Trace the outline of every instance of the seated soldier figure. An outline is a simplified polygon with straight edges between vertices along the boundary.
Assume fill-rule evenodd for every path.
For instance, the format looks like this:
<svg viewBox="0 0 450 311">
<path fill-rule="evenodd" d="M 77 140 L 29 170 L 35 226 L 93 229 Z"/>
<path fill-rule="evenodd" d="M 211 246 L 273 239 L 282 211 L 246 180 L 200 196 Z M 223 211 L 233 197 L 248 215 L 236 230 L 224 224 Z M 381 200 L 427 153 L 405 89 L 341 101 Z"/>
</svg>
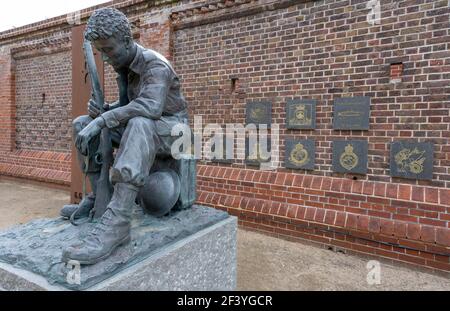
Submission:
<svg viewBox="0 0 450 311">
<path fill-rule="evenodd" d="M 101 130 L 105 127 L 109 127 L 113 144 L 118 149 L 110 175 L 111 182 L 114 187 L 112 198 L 105 212 L 85 239 L 80 243 L 70 246 L 63 251 L 63 260 L 76 260 L 83 264 L 93 264 L 109 256 L 114 249 L 130 240 L 130 225 L 131 209 L 136 199 L 139 190 L 144 184 L 144 179 L 149 173 L 156 156 L 161 154 L 170 155 L 172 142 L 176 139 L 171 136 L 171 128 L 178 123 L 188 124 L 188 118 L 186 102 L 180 90 L 180 81 L 167 59 L 155 51 L 142 47 L 133 41 L 129 21 L 123 13 L 115 9 L 107 8 L 95 11 L 89 20 L 85 34 L 85 39 L 90 41 L 102 55 L 104 61 L 111 65 L 121 78 L 127 81 L 126 86 L 129 103 L 121 106 L 116 103 L 110 105 L 108 111 L 101 114 L 97 103 L 91 100 L 89 104 L 89 115 L 77 118 L 73 123 L 73 132 L 80 165 L 84 170 L 85 157 L 98 147 Z M 93 192 L 84 198 L 79 205 L 66 205 L 61 212 L 62 217 L 69 217 L 75 212 L 77 217 L 87 217 L 94 206 L 96 194 L 96 185 L 101 168 L 94 159 L 90 157 L 87 172 Z"/>
</svg>

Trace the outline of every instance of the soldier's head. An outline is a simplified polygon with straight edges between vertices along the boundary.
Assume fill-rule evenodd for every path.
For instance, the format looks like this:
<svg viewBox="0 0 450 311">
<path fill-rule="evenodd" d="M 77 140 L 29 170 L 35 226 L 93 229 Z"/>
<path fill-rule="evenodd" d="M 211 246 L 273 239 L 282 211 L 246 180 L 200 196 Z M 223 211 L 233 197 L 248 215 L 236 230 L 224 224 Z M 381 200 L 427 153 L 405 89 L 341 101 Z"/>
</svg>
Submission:
<svg viewBox="0 0 450 311">
<path fill-rule="evenodd" d="M 132 36 L 130 24 L 126 16 L 119 10 L 112 8 L 104 8 L 95 11 L 89 19 L 85 33 L 85 39 L 91 41 L 95 48 L 102 53 L 103 60 L 111 65 L 117 70 L 122 68 L 130 63 L 135 52 L 134 47 L 134 42 Z"/>
</svg>

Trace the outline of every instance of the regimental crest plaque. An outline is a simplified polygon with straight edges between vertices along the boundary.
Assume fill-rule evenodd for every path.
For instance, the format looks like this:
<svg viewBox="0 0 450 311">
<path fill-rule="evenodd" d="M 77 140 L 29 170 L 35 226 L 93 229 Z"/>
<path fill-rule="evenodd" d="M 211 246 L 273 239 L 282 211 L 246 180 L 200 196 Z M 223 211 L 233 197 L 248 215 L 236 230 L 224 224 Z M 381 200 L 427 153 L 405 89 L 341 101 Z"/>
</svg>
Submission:
<svg viewBox="0 0 450 311">
<path fill-rule="evenodd" d="M 303 99 L 293 99 L 287 101 L 286 106 L 286 125 L 287 129 L 315 129 L 316 125 L 316 100 Z"/>
<path fill-rule="evenodd" d="M 432 180 L 433 172 L 433 168 L 434 144 L 431 142 L 392 142 L 390 148 L 390 175 L 393 177 L 398 177 L 412 179 Z"/>
<path fill-rule="evenodd" d="M 313 140 L 286 139 L 285 146 L 285 167 L 288 168 L 295 169 L 314 170 L 315 158 L 315 141 Z"/>
<path fill-rule="evenodd" d="M 369 130 L 370 106 L 370 97 L 344 97 L 342 98 L 336 98 L 334 102 L 333 121 L 333 128 L 336 130 Z"/>
<path fill-rule="evenodd" d="M 266 163 L 271 161 L 271 141 L 269 138 L 263 139 L 259 137 L 258 140 L 254 139 L 250 139 L 249 137 L 246 137 L 245 150 L 245 164 L 252 166 L 258 166 L 262 163 Z"/>
<path fill-rule="evenodd" d="M 271 102 L 265 101 L 258 102 L 253 102 L 247 103 L 246 108 L 246 124 L 265 125 L 269 128 L 271 127 L 272 115 L 272 106 Z"/>
<path fill-rule="evenodd" d="M 368 143 L 367 141 L 352 140 L 350 141 L 333 141 L 333 155 L 332 166 L 334 172 L 346 173 L 365 174 L 367 173 Z"/>
</svg>

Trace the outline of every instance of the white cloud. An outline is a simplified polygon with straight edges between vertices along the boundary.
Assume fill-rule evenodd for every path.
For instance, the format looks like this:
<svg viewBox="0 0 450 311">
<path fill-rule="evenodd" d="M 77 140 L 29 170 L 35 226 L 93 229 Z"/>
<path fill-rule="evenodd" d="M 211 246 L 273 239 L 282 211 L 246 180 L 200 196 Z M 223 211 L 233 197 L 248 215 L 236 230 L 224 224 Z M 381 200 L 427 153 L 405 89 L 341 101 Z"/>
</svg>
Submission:
<svg viewBox="0 0 450 311">
<path fill-rule="evenodd" d="M 0 31 L 8 30 L 14 27 L 18 27 L 72 12 L 79 10 L 102 3 L 109 2 L 104 0 L 33 0 L 10 0 L 8 1 L 2 1 L 0 11 Z"/>
</svg>

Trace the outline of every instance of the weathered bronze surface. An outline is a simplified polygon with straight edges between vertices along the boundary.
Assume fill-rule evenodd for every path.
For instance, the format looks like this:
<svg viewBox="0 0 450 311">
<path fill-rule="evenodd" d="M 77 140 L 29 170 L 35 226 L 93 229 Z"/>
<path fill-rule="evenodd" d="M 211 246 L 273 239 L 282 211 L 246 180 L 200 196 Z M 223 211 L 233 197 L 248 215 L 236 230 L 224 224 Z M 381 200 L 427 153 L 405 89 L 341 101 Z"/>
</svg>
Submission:
<svg viewBox="0 0 450 311">
<path fill-rule="evenodd" d="M 265 139 L 260 137 L 256 140 L 246 136 L 245 145 L 245 163 L 250 166 L 259 166 L 263 163 L 271 162 L 271 141 L 269 137 Z"/>
<path fill-rule="evenodd" d="M 342 98 L 336 98 L 334 102 L 333 121 L 333 128 L 337 130 L 369 130 L 370 106 L 370 97 L 344 97 Z"/>
<path fill-rule="evenodd" d="M 295 169 L 314 170 L 315 158 L 315 140 L 310 140 L 287 139 L 285 145 L 285 167 L 288 168 Z"/>
<path fill-rule="evenodd" d="M 213 156 L 211 160 L 211 162 L 228 164 L 233 163 L 234 159 L 230 157 L 231 158 L 227 158 L 227 155 L 233 155 L 234 157 L 234 139 L 228 138 L 227 135 L 224 135 L 222 141 L 222 146 L 213 145 L 211 148 L 212 153 L 213 151 Z"/>
<path fill-rule="evenodd" d="M 129 22 L 125 15 L 116 9 L 105 8 L 95 11 L 89 20 L 86 28 L 84 48 L 93 92 L 93 96 L 88 105 L 88 115 L 77 117 L 73 123 L 73 134 L 80 168 L 89 178 L 93 192 L 85 196 L 80 204 L 65 206 L 61 212 L 62 216 L 70 217 L 74 224 L 83 219 L 98 218 L 97 223 L 89 234 L 80 242 L 65 249 L 63 253 L 63 261 L 75 260 L 83 264 L 93 264 L 103 260 L 110 256 L 114 249 L 130 240 L 130 212 L 134 202 L 138 201 L 147 212 L 157 216 L 167 214 L 173 207 L 184 208 L 190 207 L 195 202 L 195 161 L 189 158 L 173 159 L 171 153 L 171 145 L 179 137 L 170 135 L 172 128 L 178 124 L 188 125 L 187 104 L 181 92 L 180 80 L 167 59 L 155 51 L 142 47 L 133 41 Z M 95 66 L 91 44 L 100 52 L 104 61 L 111 65 L 116 72 L 119 91 L 119 100 L 110 104 L 104 103 Z M 116 157 L 112 160 L 112 150 L 109 146 L 117 148 Z M 112 197 L 108 192 L 114 186 Z"/>
<path fill-rule="evenodd" d="M 334 172 L 346 173 L 367 174 L 368 152 L 368 141 L 352 140 L 347 141 L 333 141 L 333 153 L 332 166 Z"/>
<path fill-rule="evenodd" d="M 247 103 L 246 108 L 246 124 L 255 124 L 256 126 L 261 125 L 267 125 L 267 129 L 271 127 L 272 119 L 272 103 L 267 101 L 261 101 L 257 102 L 251 102 Z"/>
<path fill-rule="evenodd" d="M 411 179 L 416 179 L 431 180 L 433 176 L 433 153 L 434 147 L 432 142 L 422 142 L 400 141 L 391 143 L 390 148 L 390 176 Z"/>
<path fill-rule="evenodd" d="M 310 100 L 294 99 L 292 100 L 288 100 L 286 104 L 286 125 L 287 129 L 315 129 L 316 125 L 316 100 Z"/>
</svg>

